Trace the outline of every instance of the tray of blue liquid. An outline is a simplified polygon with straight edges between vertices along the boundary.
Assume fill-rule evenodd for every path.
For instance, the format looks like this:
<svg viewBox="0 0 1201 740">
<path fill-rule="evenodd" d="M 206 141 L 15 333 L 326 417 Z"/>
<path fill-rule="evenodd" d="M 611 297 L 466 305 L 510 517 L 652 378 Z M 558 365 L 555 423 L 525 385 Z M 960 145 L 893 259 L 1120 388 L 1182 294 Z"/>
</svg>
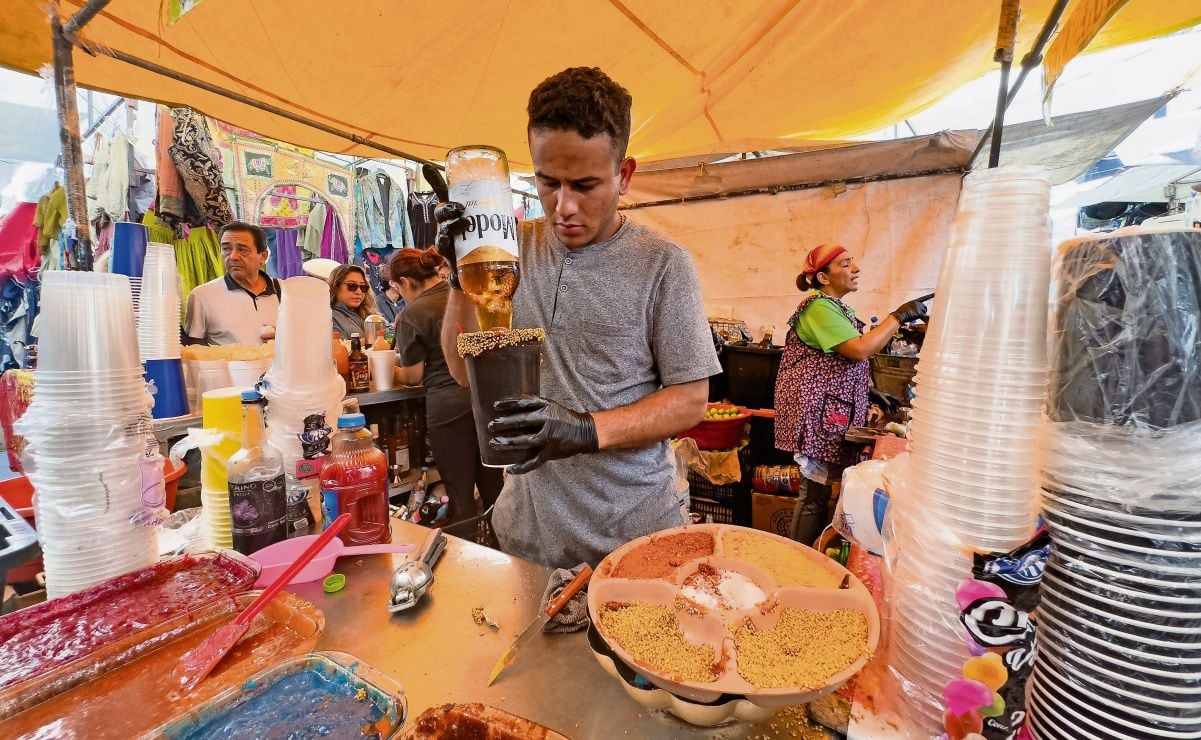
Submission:
<svg viewBox="0 0 1201 740">
<path fill-rule="evenodd" d="M 316 652 L 286 659 L 254 675 L 240 686 L 225 691 L 192 711 L 186 716 L 158 729 L 153 736 L 179 740 L 196 740 L 222 738 L 286 738 L 293 740 L 308 738 L 353 738 L 357 740 L 385 739 L 396 734 L 404 723 L 407 707 L 403 689 L 394 680 L 351 655 L 335 652 Z"/>
</svg>

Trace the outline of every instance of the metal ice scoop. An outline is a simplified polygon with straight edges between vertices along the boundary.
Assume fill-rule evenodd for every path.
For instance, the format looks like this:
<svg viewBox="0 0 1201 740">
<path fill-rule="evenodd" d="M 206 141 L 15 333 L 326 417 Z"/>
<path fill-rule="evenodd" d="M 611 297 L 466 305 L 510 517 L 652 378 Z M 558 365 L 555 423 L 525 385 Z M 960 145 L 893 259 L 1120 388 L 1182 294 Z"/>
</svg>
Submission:
<svg viewBox="0 0 1201 740">
<path fill-rule="evenodd" d="M 395 613 L 413 607 L 427 591 L 434 580 L 433 567 L 445 547 L 445 536 L 441 529 L 433 529 L 414 559 L 405 562 L 393 572 L 390 582 L 390 592 L 389 611 Z"/>
</svg>

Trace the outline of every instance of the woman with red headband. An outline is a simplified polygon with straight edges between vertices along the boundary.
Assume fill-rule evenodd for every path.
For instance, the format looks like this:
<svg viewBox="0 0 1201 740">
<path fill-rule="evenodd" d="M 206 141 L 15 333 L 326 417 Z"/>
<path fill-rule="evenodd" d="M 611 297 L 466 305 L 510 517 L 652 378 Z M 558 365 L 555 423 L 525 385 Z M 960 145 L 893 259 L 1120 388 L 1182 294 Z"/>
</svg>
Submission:
<svg viewBox="0 0 1201 740">
<path fill-rule="evenodd" d="M 809 252 L 797 281 L 798 289 L 809 292 L 788 322 L 789 330 L 775 388 L 776 447 L 794 454 L 806 483 L 793 518 L 793 539 L 811 545 L 829 521 L 828 506 L 832 484 L 840 479 L 843 469 L 854 462 L 855 448 L 845 443 L 844 436 L 848 427 L 865 424 L 868 407 L 869 357 L 883 349 L 901 325 L 926 316 L 926 307 L 920 298 L 901 305 L 867 334 L 861 334 L 864 324 L 842 298 L 857 289 L 859 269 L 846 249 L 837 245 L 820 245 Z"/>
</svg>

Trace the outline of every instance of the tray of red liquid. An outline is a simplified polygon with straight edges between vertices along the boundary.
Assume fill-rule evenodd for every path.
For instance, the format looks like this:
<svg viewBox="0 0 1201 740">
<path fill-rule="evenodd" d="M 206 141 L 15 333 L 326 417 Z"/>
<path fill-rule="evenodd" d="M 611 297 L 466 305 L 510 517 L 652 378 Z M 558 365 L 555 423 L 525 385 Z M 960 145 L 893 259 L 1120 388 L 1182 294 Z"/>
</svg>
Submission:
<svg viewBox="0 0 1201 740">
<path fill-rule="evenodd" d="M 157 641 L 137 637 L 153 633 L 157 640 L 168 639 L 186 630 L 193 620 L 190 615 L 218 601 L 251 589 L 258 576 L 259 564 L 232 552 L 213 552 L 175 558 L 114 578 L 91 588 L 10 614 L 0 619 L 0 719 L 68 689 L 79 682 L 134 659 L 157 645 Z M 79 664 L 86 664 L 88 670 L 79 670 Z"/>
<path fill-rule="evenodd" d="M 231 598 L 223 598 L 187 615 L 186 625 L 177 631 L 161 633 L 162 626 L 134 633 L 117 642 L 126 649 L 135 642 L 148 646 L 135 657 L 102 670 L 88 659 L 75 661 L 69 669 L 70 688 L 34 704 L 27 701 L 15 714 L 0 717 L 4 737 L 48 737 L 87 740 L 106 738 L 127 739 L 152 735 L 157 727 L 182 717 L 232 687 L 239 686 L 256 673 L 286 657 L 311 651 L 324 626 L 324 616 L 315 606 L 288 592 L 279 593 L 253 621 L 247 633 L 205 680 L 184 695 L 171 677 L 184 655 L 231 621 L 259 594 L 251 591 Z"/>
</svg>

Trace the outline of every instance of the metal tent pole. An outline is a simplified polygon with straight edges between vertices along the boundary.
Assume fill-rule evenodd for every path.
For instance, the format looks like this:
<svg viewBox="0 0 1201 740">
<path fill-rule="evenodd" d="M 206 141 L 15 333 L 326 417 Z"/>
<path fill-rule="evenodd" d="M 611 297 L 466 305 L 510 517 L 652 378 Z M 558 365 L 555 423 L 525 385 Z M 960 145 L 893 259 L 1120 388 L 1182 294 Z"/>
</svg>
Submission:
<svg viewBox="0 0 1201 740">
<path fill-rule="evenodd" d="M 79 115 L 71 45 L 65 36 L 56 1 L 54 6 L 51 24 L 55 92 L 57 101 L 65 177 L 68 216 L 75 223 L 76 243 L 72 251 L 72 258 L 66 266 L 71 269 L 92 270 L 92 253 L 88 223 Z"/>
<path fill-rule="evenodd" d="M 1001 63 L 1001 75 L 998 91 L 997 108 L 993 123 L 989 163 L 990 168 L 998 166 L 1002 141 L 1004 118 L 1007 106 L 1008 87 L 1009 75 L 1013 60 L 1020 9 L 1020 0 L 1003 0 L 994 60 Z"/>
<path fill-rule="evenodd" d="M 1013 86 L 1008 90 L 1004 106 L 1005 110 L 1015 100 L 1016 96 L 1029 74 L 1041 64 L 1043 59 L 1042 54 L 1046 46 L 1057 27 L 1060 20 L 1067 7 L 1069 0 L 1057 0 L 1042 28 L 1031 49 L 1023 58 L 1021 64 L 1021 71 Z M 995 128 L 995 118 L 985 131 L 968 161 L 969 170 L 984 147 L 992 138 L 992 133 Z"/>
</svg>

